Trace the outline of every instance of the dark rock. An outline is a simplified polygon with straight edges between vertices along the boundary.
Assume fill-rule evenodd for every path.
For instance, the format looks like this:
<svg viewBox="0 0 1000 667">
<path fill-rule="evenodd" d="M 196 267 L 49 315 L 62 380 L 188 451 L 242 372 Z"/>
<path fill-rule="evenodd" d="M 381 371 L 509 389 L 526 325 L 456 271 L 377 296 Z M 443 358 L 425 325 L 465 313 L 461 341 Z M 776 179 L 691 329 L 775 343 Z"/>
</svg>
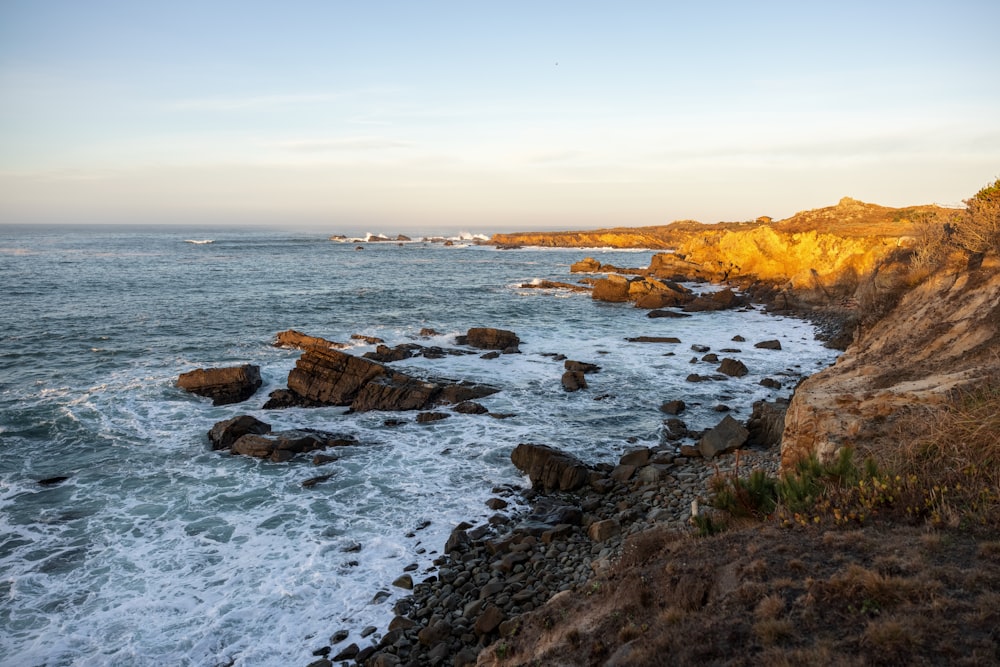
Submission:
<svg viewBox="0 0 1000 667">
<path fill-rule="evenodd" d="M 586 374 L 587 373 L 593 373 L 601 371 L 601 367 L 595 364 L 571 360 L 564 360 L 564 368 L 568 371 L 574 371 Z"/>
<path fill-rule="evenodd" d="M 316 466 L 324 465 L 328 463 L 335 462 L 340 459 L 338 457 L 333 455 L 318 454 L 313 457 L 312 462 L 313 465 Z"/>
<path fill-rule="evenodd" d="M 521 443 L 513 450 L 511 456 L 512 463 L 520 470 L 528 475 L 535 489 L 571 491 L 583 486 L 587 482 L 589 469 L 584 463 L 572 455 L 546 445 Z"/>
<path fill-rule="evenodd" d="M 719 359 L 718 355 L 714 353 L 710 353 L 705 355 L 701 358 L 701 361 L 711 363 L 718 363 Z"/>
<path fill-rule="evenodd" d="M 648 318 L 682 318 L 691 317 L 691 314 L 668 310 L 652 310 L 646 314 Z"/>
<path fill-rule="evenodd" d="M 438 412 L 422 412 L 417 415 L 416 420 L 419 423 L 427 423 L 447 419 L 450 415 L 446 413 Z"/>
<path fill-rule="evenodd" d="M 494 510 L 500 510 L 505 508 L 508 506 L 508 502 L 500 498 L 490 498 L 485 503 L 488 508 Z"/>
<path fill-rule="evenodd" d="M 356 643 L 352 643 L 333 656 L 332 660 L 337 661 L 346 660 L 350 660 L 356 657 L 360 649 Z"/>
<path fill-rule="evenodd" d="M 440 390 L 436 402 L 440 404 L 457 404 L 485 397 L 497 393 L 500 389 L 487 385 L 470 383 L 464 382 L 452 383 L 443 385 Z"/>
<path fill-rule="evenodd" d="M 634 449 L 627 452 L 620 457 L 619 462 L 620 465 L 625 465 L 642 466 L 647 464 L 651 457 L 652 451 L 648 448 L 644 447 L 642 448 Z"/>
<path fill-rule="evenodd" d="M 213 405 L 222 405 L 240 402 L 245 400 L 255 393 L 262 383 L 259 366 L 246 364 L 240 366 L 219 368 L 198 369 L 180 374 L 176 384 L 185 391 L 213 399 Z"/>
<path fill-rule="evenodd" d="M 661 411 L 667 414 L 673 415 L 677 415 L 684 411 L 686 407 L 685 401 L 677 399 L 669 401 L 663 403 L 660 408 Z"/>
<path fill-rule="evenodd" d="M 746 339 L 743 336 L 739 335 L 735 335 L 731 340 L 734 342 L 745 342 Z"/>
<path fill-rule="evenodd" d="M 349 446 L 359 444 L 353 436 L 308 429 L 299 429 L 263 434 L 246 434 L 237 439 L 231 446 L 232 453 L 260 458 L 270 458 L 276 461 L 289 460 L 293 455 L 332 447 Z"/>
<path fill-rule="evenodd" d="M 235 441 L 244 435 L 250 434 L 259 435 L 266 434 L 271 431 L 271 426 L 249 415 L 241 415 L 230 419 L 218 422 L 208 431 L 208 438 L 213 450 L 226 449 L 230 448 Z"/>
<path fill-rule="evenodd" d="M 337 631 L 331 636 L 329 640 L 331 644 L 336 644 L 341 642 L 346 639 L 349 635 L 349 631 L 345 629 L 342 629 Z"/>
<path fill-rule="evenodd" d="M 754 345 L 755 348 L 775 350 L 781 350 L 782 348 L 781 344 L 779 340 L 768 340 L 759 342 Z"/>
<path fill-rule="evenodd" d="M 37 484 L 41 486 L 54 486 L 62 483 L 70 478 L 69 476 L 55 476 L 53 477 L 45 478 L 37 481 Z"/>
<path fill-rule="evenodd" d="M 364 353 L 363 358 L 375 361 L 381 363 L 389 363 L 404 360 L 414 356 L 413 349 L 421 347 L 405 344 L 391 348 L 385 345 L 379 344 L 375 351 Z"/>
<path fill-rule="evenodd" d="M 307 479 L 302 482 L 302 486 L 305 488 L 310 488 L 320 483 L 330 479 L 335 475 L 332 473 L 314 477 Z"/>
<path fill-rule="evenodd" d="M 665 421 L 664 424 L 664 435 L 669 440 L 679 440 L 683 438 L 688 437 L 690 433 L 685 423 L 681 420 L 677 418 L 673 418 Z"/>
<path fill-rule="evenodd" d="M 479 328 L 470 328 L 465 336 L 460 338 L 459 344 L 463 344 L 481 349 L 506 351 L 517 348 L 521 340 L 513 331 L 483 327 Z"/>
<path fill-rule="evenodd" d="M 568 370 L 562 375 L 561 382 L 564 390 L 568 392 L 574 392 L 588 387 L 584 373 L 579 371 L 572 371 Z"/>
<path fill-rule="evenodd" d="M 739 360 L 731 358 L 724 358 L 717 370 L 720 372 L 732 377 L 740 377 L 749 373 L 748 368 Z"/>
<path fill-rule="evenodd" d="M 698 374 L 689 374 L 686 378 L 686 382 L 701 382 L 710 381 L 712 378 Z"/>
<path fill-rule="evenodd" d="M 753 410 L 747 424 L 749 434 L 747 444 L 753 446 L 766 448 L 780 445 L 784 428 L 785 416 L 788 406 L 787 399 L 775 402 L 763 401 L 756 401 L 753 405 Z"/>
<path fill-rule="evenodd" d="M 692 344 L 691 349 L 696 352 L 701 353 L 709 352 L 711 348 L 709 346 L 698 344 Z"/>
<path fill-rule="evenodd" d="M 413 590 L 413 583 L 412 576 L 408 574 L 404 574 L 394 580 L 392 583 L 393 586 L 407 590 Z"/>
<path fill-rule="evenodd" d="M 454 411 L 463 414 L 483 414 L 488 413 L 488 409 L 484 406 L 478 403 L 471 401 L 464 401 L 455 406 Z"/>
<path fill-rule="evenodd" d="M 502 355 L 499 351 L 492 351 L 483 354 L 479 357 L 485 360 L 490 360 L 498 358 Z"/>
<path fill-rule="evenodd" d="M 349 337 L 353 340 L 357 340 L 362 341 L 368 344 L 381 344 L 385 342 L 384 340 L 378 337 L 360 334 L 353 334 Z"/>
<path fill-rule="evenodd" d="M 779 381 L 772 378 L 765 378 L 760 381 L 759 385 L 772 389 L 779 389 L 783 386 Z"/>
<path fill-rule="evenodd" d="M 431 337 L 440 336 L 441 334 L 432 328 L 422 328 L 419 333 L 420 336 L 427 338 Z"/>
<path fill-rule="evenodd" d="M 675 344 L 681 342 L 679 338 L 671 337 L 637 336 L 639 337 L 634 337 L 626 338 L 626 341 L 630 342 L 649 343 L 670 343 Z"/>
<path fill-rule="evenodd" d="M 703 457 L 709 459 L 720 454 L 736 449 L 744 445 L 749 435 L 749 431 L 741 424 L 728 414 L 717 426 L 711 429 L 699 440 L 698 447 Z"/>
</svg>

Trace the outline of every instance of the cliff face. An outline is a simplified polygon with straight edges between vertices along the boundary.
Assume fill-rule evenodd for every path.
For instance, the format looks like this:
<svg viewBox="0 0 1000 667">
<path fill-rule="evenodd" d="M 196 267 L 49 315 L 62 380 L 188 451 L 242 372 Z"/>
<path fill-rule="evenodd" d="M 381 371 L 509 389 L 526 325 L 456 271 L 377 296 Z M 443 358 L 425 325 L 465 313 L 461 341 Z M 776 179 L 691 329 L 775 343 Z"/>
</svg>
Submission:
<svg viewBox="0 0 1000 667">
<path fill-rule="evenodd" d="M 951 211 L 933 206 L 920 206 L 901 209 L 885 207 L 844 198 L 835 206 L 801 212 L 785 220 L 773 222 L 763 218 L 754 222 L 706 224 L 684 221 L 658 227 L 620 228 L 587 232 L 544 232 L 494 235 L 492 242 L 501 245 L 525 245 L 575 247 L 664 248 L 674 252 L 657 254 L 652 259 L 649 272 L 657 277 L 677 279 L 701 279 L 717 282 L 727 281 L 745 287 L 756 284 L 765 284 L 787 294 L 789 305 L 825 303 L 853 296 L 861 277 L 869 273 L 896 250 L 913 243 L 918 221 L 945 220 Z"/>
<path fill-rule="evenodd" d="M 782 465 L 786 467 L 813 452 L 825 459 L 843 445 L 877 448 L 881 439 L 893 437 L 893 420 L 910 406 L 943 402 L 951 391 L 1000 376 L 1000 259 L 988 255 L 978 267 L 951 266 L 906 292 L 897 306 L 868 330 L 861 332 L 835 365 L 807 378 L 795 391 L 786 415 L 782 446 Z"/>
</svg>

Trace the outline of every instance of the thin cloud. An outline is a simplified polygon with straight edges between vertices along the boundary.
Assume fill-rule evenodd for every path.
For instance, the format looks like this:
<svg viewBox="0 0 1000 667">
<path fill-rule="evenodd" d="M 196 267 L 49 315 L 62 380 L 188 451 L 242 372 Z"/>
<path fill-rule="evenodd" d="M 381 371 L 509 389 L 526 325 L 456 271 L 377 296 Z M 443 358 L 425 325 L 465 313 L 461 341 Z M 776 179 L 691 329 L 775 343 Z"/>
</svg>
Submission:
<svg viewBox="0 0 1000 667">
<path fill-rule="evenodd" d="M 305 153 L 339 152 L 346 151 L 365 151 L 399 149 L 404 149 L 412 147 L 412 143 L 400 140 L 383 137 L 371 136 L 362 136 L 333 139 L 309 139 L 274 142 L 271 145 L 277 148 L 294 152 Z"/>
</svg>

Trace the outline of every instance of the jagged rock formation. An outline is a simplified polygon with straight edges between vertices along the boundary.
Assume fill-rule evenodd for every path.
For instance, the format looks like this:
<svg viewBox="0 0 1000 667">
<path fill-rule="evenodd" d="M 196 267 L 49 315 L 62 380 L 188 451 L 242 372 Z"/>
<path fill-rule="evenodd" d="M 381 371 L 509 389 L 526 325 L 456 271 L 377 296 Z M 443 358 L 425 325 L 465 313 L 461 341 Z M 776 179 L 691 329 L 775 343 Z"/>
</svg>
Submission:
<svg viewBox="0 0 1000 667">
<path fill-rule="evenodd" d="M 289 374 L 287 384 L 289 389 L 275 391 L 264 408 L 280 408 L 296 406 L 310 407 L 323 405 L 348 406 L 355 411 L 386 410 L 393 411 L 426 409 L 435 405 L 460 403 L 496 393 L 497 388 L 467 383 L 420 379 L 391 369 L 380 363 L 332 349 L 314 346 L 305 351 Z"/>
</svg>

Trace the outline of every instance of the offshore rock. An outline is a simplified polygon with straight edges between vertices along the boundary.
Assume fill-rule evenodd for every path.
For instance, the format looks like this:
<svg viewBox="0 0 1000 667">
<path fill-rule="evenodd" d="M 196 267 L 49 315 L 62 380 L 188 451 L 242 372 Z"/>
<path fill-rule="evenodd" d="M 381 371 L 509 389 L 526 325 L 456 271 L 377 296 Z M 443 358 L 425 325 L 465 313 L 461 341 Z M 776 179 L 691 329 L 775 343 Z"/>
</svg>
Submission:
<svg viewBox="0 0 1000 667">
<path fill-rule="evenodd" d="M 298 454 L 332 447 L 356 445 L 357 441 L 353 436 L 336 434 L 309 429 L 274 432 L 265 435 L 249 434 L 240 437 L 231 446 L 231 453 L 259 458 L 268 458 L 274 461 L 286 461 Z"/>
<path fill-rule="evenodd" d="M 467 335 L 457 337 L 456 342 L 462 344 L 482 349 L 506 351 L 516 351 L 520 341 L 519 337 L 512 331 L 485 327 L 469 328 Z"/>
<path fill-rule="evenodd" d="M 570 273 L 591 273 L 598 272 L 601 268 L 601 263 L 592 257 L 588 257 L 572 264 L 570 268 Z"/>
<path fill-rule="evenodd" d="M 266 407 L 286 407 L 290 404 L 305 406 L 325 405 L 348 406 L 355 411 L 385 410 L 389 411 L 420 410 L 439 404 L 452 404 L 483 397 L 499 390 L 485 385 L 425 380 L 390 370 L 382 364 L 335 350 L 314 347 L 305 351 L 287 377 L 290 396 L 283 394 L 284 404 L 269 403 Z"/>
<path fill-rule="evenodd" d="M 745 364 L 739 360 L 731 358 L 724 358 L 717 370 L 719 372 L 732 377 L 741 377 L 747 375 L 749 371 Z"/>
<path fill-rule="evenodd" d="M 619 275 L 609 275 L 607 278 L 596 280 L 591 293 L 592 299 L 600 301 L 611 302 L 625 302 L 629 301 L 629 280 Z"/>
<path fill-rule="evenodd" d="M 210 398 L 215 406 L 241 402 L 252 396 L 262 384 L 259 366 L 249 364 L 233 367 L 198 369 L 184 373 L 178 377 L 177 386 L 191 393 Z"/>
<path fill-rule="evenodd" d="M 511 452 L 511 461 L 517 468 L 528 475 L 534 488 L 549 491 L 555 490 L 568 491 L 576 490 L 587 483 L 590 470 L 584 463 L 572 455 L 546 445 L 521 443 Z"/>
<path fill-rule="evenodd" d="M 213 450 L 227 449 L 231 447 L 234 442 L 241 437 L 248 434 L 259 435 L 268 434 L 271 430 L 271 425 L 261 421 L 250 415 L 241 415 L 231 419 L 218 422 L 208 431 L 208 438 Z"/>
<path fill-rule="evenodd" d="M 566 392 L 574 392 L 588 387 L 583 371 L 567 370 L 562 376 L 561 381 L 563 388 Z"/>
</svg>

